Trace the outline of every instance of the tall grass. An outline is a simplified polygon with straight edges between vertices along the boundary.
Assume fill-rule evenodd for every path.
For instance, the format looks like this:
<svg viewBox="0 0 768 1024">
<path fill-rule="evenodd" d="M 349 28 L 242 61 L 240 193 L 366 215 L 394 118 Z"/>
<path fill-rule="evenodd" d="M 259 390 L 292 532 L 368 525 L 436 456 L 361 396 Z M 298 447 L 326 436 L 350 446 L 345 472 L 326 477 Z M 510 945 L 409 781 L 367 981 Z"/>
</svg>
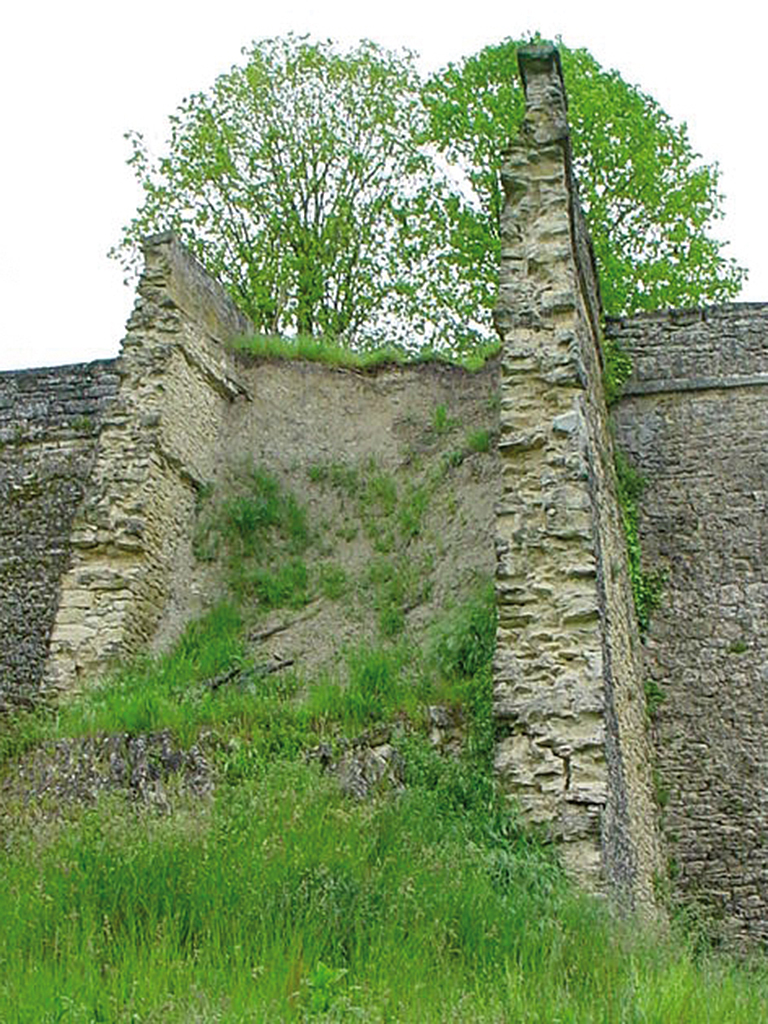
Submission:
<svg viewBox="0 0 768 1024">
<path fill-rule="evenodd" d="M 763 962 L 751 967 L 699 956 L 683 935 L 660 935 L 613 917 L 606 903 L 573 892 L 561 873 L 554 848 L 525 828 L 496 789 L 492 767 L 491 662 L 496 632 L 492 585 L 484 584 L 442 615 L 420 648 L 405 634 L 348 648 L 342 673 L 311 682 L 289 673 L 264 675 L 248 650 L 245 619 L 252 598 L 242 589 L 189 627 L 170 653 L 126 666 L 51 715 L 19 717 L 0 746 L 8 770 L 27 747 L 46 739 L 97 733 L 171 731 L 179 745 L 202 743 L 216 774 L 215 794 L 201 799 L 181 789 L 165 813 L 140 807 L 113 793 L 39 829 L 11 828 L 0 839 L 0 1022 L 362 1021 L 690 1024 L 768 1020 L 768 978 Z M 213 499 L 198 543 L 223 557 L 273 571 L 308 550 L 310 536 L 302 510 L 271 478 L 250 470 L 238 493 Z M 404 789 L 354 801 L 306 755 L 320 741 L 337 750 L 381 726 L 400 752 Z M 424 706 L 439 699 L 461 707 L 468 732 L 462 757 L 443 757 L 429 744 L 422 726 Z M 390 480 L 370 469 L 363 476 L 339 472 L 328 481 L 396 523 L 400 504 Z M 398 556 L 376 559 L 367 592 L 377 612 L 405 607 L 409 577 Z M 407 545 L 412 523 L 397 542 Z"/>
<path fill-rule="evenodd" d="M 112 803 L 83 814 L 79 822 L 42 850 L 29 845 L 6 856 L 0 867 L 0 1019 L 11 1021 L 248 1020 L 332 1020 L 641 1022 L 756 1021 L 766 1019 L 768 987 L 763 969 L 753 975 L 725 963 L 695 962 L 685 949 L 634 935 L 600 904 L 570 892 L 548 850 L 537 845 L 496 802 L 484 806 L 471 771 L 447 765 L 424 748 L 400 798 L 354 804 L 307 764 L 278 761 L 259 778 L 221 789 L 213 805 L 167 819 L 134 816 Z"/>
<path fill-rule="evenodd" d="M 280 607 L 299 608 L 309 601 L 309 577 L 307 567 L 302 557 L 310 544 L 310 534 L 305 511 L 292 494 L 284 489 L 276 478 L 254 464 L 244 463 L 221 494 L 210 491 L 203 496 L 193 547 L 198 558 L 206 562 L 223 557 L 230 589 L 237 601 L 255 600 L 261 611 Z"/>
</svg>

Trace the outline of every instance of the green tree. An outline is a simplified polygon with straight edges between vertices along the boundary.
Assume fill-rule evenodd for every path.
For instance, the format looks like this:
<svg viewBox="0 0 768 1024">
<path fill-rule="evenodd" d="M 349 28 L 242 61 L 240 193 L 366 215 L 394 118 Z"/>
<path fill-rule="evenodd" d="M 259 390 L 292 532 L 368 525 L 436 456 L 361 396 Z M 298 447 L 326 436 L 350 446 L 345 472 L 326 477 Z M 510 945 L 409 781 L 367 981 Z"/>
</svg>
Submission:
<svg viewBox="0 0 768 1024">
<path fill-rule="evenodd" d="M 519 129 L 525 107 L 515 59 L 520 41 L 507 40 L 421 80 L 410 52 L 394 53 L 367 41 L 343 54 L 330 42 L 316 44 L 294 35 L 261 42 L 244 51 L 246 62 L 218 78 L 209 92 L 188 97 L 172 118 L 167 155 L 152 160 L 140 133 L 129 133 L 132 165 L 145 196 L 114 254 L 135 271 L 142 236 L 170 227 L 226 287 L 260 332 L 324 334 L 358 348 L 387 341 L 413 350 L 429 346 L 463 354 L 492 339 L 491 316 L 499 273 L 500 155 Z M 745 272 L 727 257 L 711 231 L 721 212 L 717 165 L 702 163 L 690 146 L 685 125 L 675 125 L 654 100 L 598 64 L 586 50 L 571 50 L 559 45 L 568 95 L 574 159 L 582 201 L 594 242 L 606 312 L 613 313 L 723 301 L 736 296 Z"/>
<path fill-rule="evenodd" d="M 746 272 L 722 253 L 723 244 L 713 236 L 713 226 L 722 215 L 718 165 L 702 163 L 690 145 L 685 124 L 676 125 L 655 100 L 624 81 L 616 71 L 605 71 L 585 49 L 571 50 L 558 42 L 568 98 L 574 162 L 582 203 L 594 244 L 605 308 L 611 314 L 730 300 L 738 293 Z M 529 40 L 507 40 L 436 72 L 425 84 L 424 96 L 430 113 L 429 138 L 462 175 L 470 202 L 455 210 L 452 234 L 457 260 L 474 275 L 476 301 L 487 307 L 492 306 L 498 261 L 500 212 L 503 199 L 499 173 L 501 153 L 519 128 L 525 108 L 517 68 L 517 49 Z"/>
<path fill-rule="evenodd" d="M 356 346 L 381 340 L 431 339 L 439 332 L 432 262 L 449 187 L 422 142 L 426 127 L 426 114 L 412 54 L 389 52 L 368 41 L 341 55 L 331 42 L 313 43 L 293 35 L 254 44 L 245 54 L 247 61 L 218 78 L 209 92 L 189 96 L 172 117 L 167 155 L 153 161 L 140 133 L 128 133 L 133 152 L 129 160 L 144 191 L 143 202 L 114 253 L 128 269 L 137 269 L 141 237 L 159 230 L 172 228 L 214 276 L 220 279 L 260 332 L 328 335 Z M 451 321 L 451 310 L 443 310 L 442 320 Z"/>
</svg>

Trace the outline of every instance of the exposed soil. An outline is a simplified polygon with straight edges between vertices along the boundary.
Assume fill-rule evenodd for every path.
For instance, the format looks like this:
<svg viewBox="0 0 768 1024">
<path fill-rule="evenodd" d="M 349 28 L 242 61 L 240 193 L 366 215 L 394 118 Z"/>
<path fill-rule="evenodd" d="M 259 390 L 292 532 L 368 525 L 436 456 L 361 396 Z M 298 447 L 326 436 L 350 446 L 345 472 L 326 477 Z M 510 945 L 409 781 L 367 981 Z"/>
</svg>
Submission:
<svg viewBox="0 0 768 1024">
<path fill-rule="evenodd" d="M 307 678 L 340 664 L 345 649 L 381 638 L 382 585 L 374 580 L 394 568 L 407 579 L 402 631 L 390 623 L 390 637 L 421 635 L 443 610 L 462 600 L 478 580 L 490 578 L 494 571 L 494 505 L 500 493 L 500 461 L 494 449 L 498 420 L 497 388 L 498 366 L 493 364 L 476 373 L 437 364 L 412 367 L 389 367 L 372 374 L 301 363 L 261 362 L 251 369 L 253 401 L 234 409 L 231 431 L 223 441 L 218 489 L 227 488 L 227 477 L 248 462 L 276 476 L 306 509 L 313 543 L 304 556 L 313 578 L 311 602 L 299 611 L 280 609 L 261 614 L 254 607 L 253 653 L 258 663 L 289 662 Z M 166 647 L 188 620 L 226 593 L 220 570 L 196 560 L 188 543 L 175 570 L 176 589 L 157 634 L 156 648 Z M 325 596 L 320 581 L 324 566 L 345 580 L 337 597 Z M 389 504 L 364 493 L 374 479 L 387 483 Z M 411 536 L 401 526 L 411 512 Z M 482 446 L 483 432 L 489 440 L 488 451 L 472 450 Z"/>
</svg>

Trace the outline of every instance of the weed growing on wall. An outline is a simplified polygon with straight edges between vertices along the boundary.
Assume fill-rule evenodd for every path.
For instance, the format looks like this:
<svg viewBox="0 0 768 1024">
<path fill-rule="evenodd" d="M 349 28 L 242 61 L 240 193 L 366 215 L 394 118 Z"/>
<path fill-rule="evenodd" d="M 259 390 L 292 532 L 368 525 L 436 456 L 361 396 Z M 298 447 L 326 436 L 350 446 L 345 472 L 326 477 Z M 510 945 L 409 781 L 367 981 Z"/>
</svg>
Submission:
<svg viewBox="0 0 768 1024">
<path fill-rule="evenodd" d="M 340 600 L 345 594 L 349 586 L 348 574 L 342 566 L 329 562 L 319 564 L 318 570 L 320 590 L 323 595 L 331 600 Z"/>
<path fill-rule="evenodd" d="M 431 637 L 431 648 L 434 659 L 441 673 L 447 677 L 472 677 L 491 662 L 496 644 L 496 605 L 493 585 L 488 583 L 477 590 L 461 605 L 449 611 L 444 618 L 434 625 Z"/>
<path fill-rule="evenodd" d="M 244 464 L 219 499 L 212 490 L 204 494 L 193 545 L 197 558 L 210 561 L 221 555 L 226 565 L 228 583 L 233 593 L 241 599 L 254 598 L 263 610 L 280 607 L 296 608 L 305 605 L 309 597 L 308 570 L 302 557 L 308 548 L 310 540 L 305 511 L 274 477 L 257 466 Z"/>
<path fill-rule="evenodd" d="M 432 424 L 433 429 L 436 435 L 440 436 L 449 432 L 457 425 L 457 421 L 449 415 L 446 404 L 440 403 L 435 408 L 433 413 Z"/>
<path fill-rule="evenodd" d="M 617 488 L 617 495 L 627 547 L 628 566 L 637 620 L 642 634 L 648 629 L 651 612 L 659 606 L 666 578 L 664 571 L 649 572 L 644 569 L 638 528 L 639 502 L 645 487 L 645 480 L 631 465 L 624 454 L 616 448 L 614 460 Z M 603 385 L 607 406 L 611 405 L 620 398 L 624 385 L 631 376 L 633 368 L 631 357 L 614 341 L 603 341 L 604 370 Z M 648 700 L 649 713 L 653 717 L 658 707 L 657 703 Z"/>
<path fill-rule="evenodd" d="M 379 629 L 383 637 L 394 638 L 403 632 L 409 611 L 428 599 L 431 593 L 433 560 L 429 553 L 414 554 L 411 545 L 420 535 L 436 481 L 428 478 L 420 482 L 410 479 L 398 480 L 371 458 L 360 466 L 331 463 L 309 467 L 308 475 L 311 482 L 332 487 L 352 514 L 374 551 L 357 585 L 359 593 L 376 610 Z M 358 526 L 346 524 L 338 529 L 337 534 L 348 541 L 358 534 Z"/>
<path fill-rule="evenodd" d="M 429 642 L 429 653 L 442 678 L 458 683 L 458 693 L 469 714 L 469 725 L 467 739 L 467 755 L 477 763 L 484 765 L 488 773 L 492 771 L 494 745 L 492 661 L 496 643 L 497 613 L 494 586 L 490 581 L 477 587 L 462 604 L 450 610 L 432 626 Z"/>
<path fill-rule="evenodd" d="M 604 367 L 603 376 L 603 389 L 607 405 L 611 406 L 620 398 L 624 385 L 631 377 L 633 366 L 631 358 L 616 341 L 604 339 L 602 345 L 603 363 Z"/>
<path fill-rule="evenodd" d="M 371 588 L 373 605 L 377 612 L 380 630 L 385 637 L 394 637 L 404 629 L 407 612 L 428 598 L 431 585 L 429 573 L 430 563 L 424 559 L 416 561 L 402 554 L 398 557 L 377 557 L 371 561 L 365 583 Z"/>
<path fill-rule="evenodd" d="M 646 704 L 646 708 L 649 718 L 653 721 L 657 716 L 661 706 L 666 699 L 666 695 L 662 687 L 653 678 L 647 678 L 644 683 L 644 692 Z"/>
<path fill-rule="evenodd" d="M 484 453 L 490 450 L 492 438 L 492 432 L 487 429 L 481 429 L 467 433 L 466 440 L 467 447 L 471 452 L 480 453 Z"/>
<path fill-rule="evenodd" d="M 643 569 L 641 549 L 638 528 L 639 504 L 645 485 L 644 479 L 631 465 L 624 454 L 617 450 L 615 454 L 615 464 L 618 498 L 627 546 L 628 566 L 637 619 L 641 632 L 645 632 L 649 625 L 651 612 L 660 604 L 666 577 L 663 571 L 649 572 Z"/>
</svg>

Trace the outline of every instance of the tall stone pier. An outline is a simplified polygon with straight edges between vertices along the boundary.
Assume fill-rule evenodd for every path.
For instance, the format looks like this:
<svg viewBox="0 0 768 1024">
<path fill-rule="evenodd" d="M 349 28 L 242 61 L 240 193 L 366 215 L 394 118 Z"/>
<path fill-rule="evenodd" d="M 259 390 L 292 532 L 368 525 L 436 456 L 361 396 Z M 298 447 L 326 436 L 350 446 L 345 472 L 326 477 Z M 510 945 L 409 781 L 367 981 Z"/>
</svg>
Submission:
<svg viewBox="0 0 768 1024">
<path fill-rule="evenodd" d="M 565 864 L 573 876 L 589 888 L 610 891 L 628 906 L 652 906 L 652 880 L 661 862 L 653 804 L 640 649 L 626 566 L 626 553 L 614 485 L 612 447 L 601 383 L 600 300 L 590 244 L 583 225 L 572 168 L 565 93 L 557 50 L 548 46 L 519 51 L 520 70 L 525 89 L 526 112 L 520 135 L 504 157 L 502 177 L 506 200 L 502 221 L 502 254 L 496 324 L 503 341 L 500 448 L 503 459 L 503 493 L 497 509 L 497 593 L 499 618 L 494 697 L 497 732 L 496 769 L 507 792 L 516 799 L 529 820 L 544 824 L 561 843 Z"/>
</svg>

